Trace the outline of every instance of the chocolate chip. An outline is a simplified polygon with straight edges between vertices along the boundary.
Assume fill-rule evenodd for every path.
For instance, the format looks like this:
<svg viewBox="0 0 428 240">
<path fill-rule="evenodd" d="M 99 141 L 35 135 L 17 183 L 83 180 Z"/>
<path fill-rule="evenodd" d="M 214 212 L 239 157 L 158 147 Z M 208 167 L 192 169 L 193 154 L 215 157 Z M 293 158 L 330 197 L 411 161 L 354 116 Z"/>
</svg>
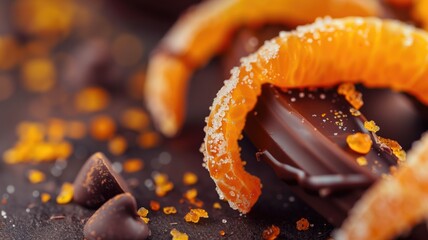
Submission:
<svg viewBox="0 0 428 240">
<path fill-rule="evenodd" d="M 151 234 L 147 224 L 137 215 L 137 206 L 135 198 L 130 193 L 125 193 L 116 196 L 105 203 L 101 208 L 97 210 L 84 226 L 84 233 L 85 239 L 91 240 L 122 239 L 145 239 Z"/>
<path fill-rule="evenodd" d="M 91 208 L 97 208 L 113 197 L 124 192 L 129 192 L 129 189 L 120 175 L 113 170 L 110 161 L 101 153 L 95 153 L 88 159 L 79 172 L 74 183 L 74 201 L 84 206 Z"/>
</svg>

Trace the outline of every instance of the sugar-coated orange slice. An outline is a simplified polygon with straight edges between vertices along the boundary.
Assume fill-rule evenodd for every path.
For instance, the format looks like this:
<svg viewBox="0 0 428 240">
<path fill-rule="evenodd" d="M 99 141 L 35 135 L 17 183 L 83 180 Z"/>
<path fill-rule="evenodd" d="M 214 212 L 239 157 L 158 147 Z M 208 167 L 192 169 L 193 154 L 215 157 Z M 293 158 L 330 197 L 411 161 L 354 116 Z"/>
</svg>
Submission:
<svg viewBox="0 0 428 240">
<path fill-rule="evenodd" d="M 266 23 L 284 23 L 293 25 L 306 24 L 315 20 L 315 18 L 328 15 L 334 17 L 357 16 L 379 16 L 381 11 L 378 2 L 374 0 L 272 0 L 268 3 L 261 0 L 209 0 L 196 6 L 183 15 L 167 34 L 150 60 L 148 68 L 145 90 L 145 99 L 149 110 L 152 114 L 156 125 L 166 136 L 173 136 L 181 126 L 184 119 L 187 82 L 193 70 L 207 63 L 211 57 L 222 49 L 233 31 L 240 26 L 247 25 L 258 25 Z"/>
<path fill-rule="evenodd" d="M 375 18 L 350 17 L 342 19 L 319 19 L 313 24 L 299 27 L 294 31 L 281 33 L 279 37 L 266 42 L 257 52 L 241 60 L 242 64 L 231 71 L 231 77 L 220 90 L 213 102 L 205 129 L 206 135 L 201 149 L 204 154 L 205 164 L 217 186 L 217 190 L 220 196 L 228 201 L 232 208 L 237 209 L 246 214 L 256 202 L 261 192 L 260 180 L 244 170 L 239 151 L 238 141 L 245 123 L 246 115 L 255 105 L 257 98 L 261 91 L 261 85 L 267 83 L 285 88 L 314 86 L 318 87 L 331 86 L 342 82 L 363 83 L 369 87 L 386 87 L 414 94 L 422 103 L 428 104 L 428 34 L 423 31 L 393 20 L 382 20 Z"/>
<path fill-rule="evenodd" d="M 377 239 L 390 239 L 407 230 L 424 219 L 428 213 L 428 205 L 426 199 L 428 199 L 428 134 L 425 134 L 421 140 L 415 144 L 408 155 L 407 164 L 401 166 L 393 176 L 380 180 L 371 188 L 363 196 L 350 212 L 350 216 L 345 222 L 340 230 L 335 233 L 335 239 L 340 240 L 350 239 L 354 240 Z"/>
</svg>

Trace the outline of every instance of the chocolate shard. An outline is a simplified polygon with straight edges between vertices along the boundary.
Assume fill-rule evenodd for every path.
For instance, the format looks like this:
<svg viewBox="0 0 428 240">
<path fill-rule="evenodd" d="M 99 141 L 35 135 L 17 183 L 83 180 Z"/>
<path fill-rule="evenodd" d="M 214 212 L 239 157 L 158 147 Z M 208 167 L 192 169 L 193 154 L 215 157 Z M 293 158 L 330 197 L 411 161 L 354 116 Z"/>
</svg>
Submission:
<svg viewBox="0 0 428 240">
<path fill-rule="evenodd" d="M 74 201 L 79 204 L 89 208 L 97 208 L 107 201 L 115 196 L 129 191 L 129 189 L 122 177 L 112 169 L 111 164 L 104 154 L 98 152 L 92 155 L 81 168 L 74 182 Z"/>
<path fill-rule="evenodd" d="M 84 235 L 85 239 L 92 240 L 125 239 L 131 240 L 134 239 L 147 239 L 150 235 L 150 230 L 148 226 L 137 214 L 137 206 L 135 198 L 130 193 L 125 193 L 116 196 L 108 201 L 91 216 L 84 227 Z"/>
</svg>

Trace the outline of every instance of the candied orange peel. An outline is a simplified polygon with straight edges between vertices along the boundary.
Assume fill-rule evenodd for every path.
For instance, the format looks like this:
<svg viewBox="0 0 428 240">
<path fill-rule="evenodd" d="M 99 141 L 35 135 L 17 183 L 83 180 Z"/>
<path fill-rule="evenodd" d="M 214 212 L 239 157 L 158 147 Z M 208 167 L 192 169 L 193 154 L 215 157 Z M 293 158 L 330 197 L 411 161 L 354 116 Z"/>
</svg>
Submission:
<svg viewBox="0 0 428 240">
<path fill-rule="evenodd" d="M 280 33 L 279 37 L 266 42 L 257 52 L 241 60 L 242 64 L 231 71 L 232 75 L 218 93 L 213 102 L 205 131 L 206 135 L 201 149 L 204 154 L 205 165 L 216 185 L 220 198 L 227 200 L 231 207 L 245 213 L 249 212 L 261 193 L 261 184 L 259 179 L 245 171 L 240 156 L 238 140 L 244 127 L 247 113 L 254 107 L 261 92 L 261 85 L 266 83 L 284 88 L 316 86 L 320 87 L 337 85 L 342 82 L 362 83 L 369 87 L 387 87 L 412 94 L 423 103 L 428 104 L 428 85 L 426 80 L 428 76 L 428 36 L 426 32 L 393 20 L 383 20 L 372 18 L 349 17 L 341 19 L 320 18 L 314 24 L 299 27 L 294 31 Z"/>
<path fill-rule="evenodd" d="M 271 0 L 267 5 L 263 1 L 253 0 L 211 0 L 199 4 L 183 15 L 163 39 L 158 49 L 150 59 L 145 86 L 145 98 L 148 109 L 154 117 L 154 122 L 163 134 L 170 136 L 175 135 L 183 123 L 184 118 L 187 83 L 194 69 L 205 65 L 213 55 L 219 52 L 225 45 L 233 31 L 242 25 L 260 25 L 266 23 L 282 23 L 296 25 L 312 22 L 315 18 L 328 15 L 334 17 L 357 16 L 380 16 L 381 8 L 376 0 L 303 0 L 299 1 L 291 0 Z"/>
<path fill-rule="evenodd" d="M 408 155 L 407 163 L 400 166 L 392 176 L 384 178 L 377 182 L 365 194 L 353 208 L 350 213 L 349 217 L 344 223 L 341 230 L 337 231 L 335 239 L 341 240 L 348 239 L 390 239 L 407 230 L 410 230 L 412 226 L 425 219 L 428 213 L 428 208 L 426 202 L 428 195 L 428 136 L 426 133 L 420 141 L 414 144 Z"/>
</svg>

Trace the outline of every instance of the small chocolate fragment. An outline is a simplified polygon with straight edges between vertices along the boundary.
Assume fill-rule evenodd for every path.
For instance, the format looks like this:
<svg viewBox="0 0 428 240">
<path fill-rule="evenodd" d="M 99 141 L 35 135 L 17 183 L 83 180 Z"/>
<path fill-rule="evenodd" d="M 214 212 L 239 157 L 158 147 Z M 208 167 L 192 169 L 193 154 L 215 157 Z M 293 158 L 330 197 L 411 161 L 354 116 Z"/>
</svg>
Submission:
<svg viewBox="0 0 428 240">
<path fill-rule="evenodd" d="M 148 226 L 137 214 L 137 206 L 135 198 L 130 193 L 125 193 L 116 196 L 108 201 L 90 217 L 84 227 L 84 233 L 85 239 L 91 240 L 124 239 L 146 239 L 150 234 L 150 230 Z"/>
<path fill-rule="evenodd" d="M 95 153 L 88 159 L 79 172 L 74 183 L 74 201 L 84 206 L 91 208 L 97 208 L 110 199 L 115 196 L 129 191 L 129 189 L 121 176 L 112 169 L 111 164 L 105 156 L 101 153 Z"/>
</svg>

